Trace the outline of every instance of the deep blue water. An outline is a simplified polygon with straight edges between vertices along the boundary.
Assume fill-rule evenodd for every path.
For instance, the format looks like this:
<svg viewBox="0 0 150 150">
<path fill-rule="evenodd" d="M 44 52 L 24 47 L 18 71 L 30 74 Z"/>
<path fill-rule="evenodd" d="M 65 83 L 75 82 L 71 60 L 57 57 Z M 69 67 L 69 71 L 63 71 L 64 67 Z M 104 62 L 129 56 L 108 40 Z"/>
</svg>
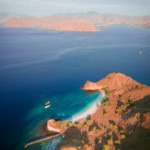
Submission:
<svg viewBox="0 0 150 150">
<path fill-rule="evenodd" d="M 139 27 L 117 26 L 107 28 L 100 32 L 93 33 L 73 32 L 61 32 L 36 29 L 10 29 L 0 28 L 0 105 L 1 123 L 0 127 L 1 139 L 1 149 L 8 149 L 15 150 L 28 138 L 33 137 L 37 127 L 49 118 L 63 118 L 71 116 L 72 114 L 86 106 L 87 104 L 92 102 L 97 95 L 88 95 L 80 90 L 80 87 L 88 80 L 96 81 L 104 77 L 109 73 L 114 72 L 121 72 L 132 77 L 141 83 L 150 85 L 150 71 L 149 67 L 150 61 L 150 29 Z M 43 105 L 49 98 L 52 102 L 52 109 L 44 111 Z M 141 48 L 142 54 L 138 54 Z"/>
</svg>

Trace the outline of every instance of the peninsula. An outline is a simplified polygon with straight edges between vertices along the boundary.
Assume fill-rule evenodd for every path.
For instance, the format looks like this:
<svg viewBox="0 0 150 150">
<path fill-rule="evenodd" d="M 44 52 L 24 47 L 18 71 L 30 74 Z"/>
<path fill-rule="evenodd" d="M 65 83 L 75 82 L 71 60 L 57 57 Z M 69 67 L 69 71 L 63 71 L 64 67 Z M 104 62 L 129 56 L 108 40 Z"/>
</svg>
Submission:
<svg viewBox="0 0 150 150">
<path fill-rule="evenodd" d="M 107 99 L 104 99 L 98 107 L 97 111 L 93 114 L 86 117 L 88 118 L 83 118 L 73 123 L 69 121 L 68 122 L 54 121 L 48 121 L 45 132 L 49 133 L 51 124 L 52 124 L 52 129 L 57 128 L 55 129 L 62 132 L 65 136 L 58 148 L 60 150 L 116 150 L 121 149 L 125 150 L 134 149 L 139 150 L 143 149 L 145 150 L 149 150 L 150 146 L 149 139 L 150 141 L 150 87 L 146 85 L 142 85 L 131 78 L 121 73 L 111 73 L 101 80 L 97 82 L 93 82 L 89 81 L 81 88 L 86 91 L 91 91 L 95 92 L 95 89 L 99 88 L 104 91 L 107 96 Z"/>
</svg>

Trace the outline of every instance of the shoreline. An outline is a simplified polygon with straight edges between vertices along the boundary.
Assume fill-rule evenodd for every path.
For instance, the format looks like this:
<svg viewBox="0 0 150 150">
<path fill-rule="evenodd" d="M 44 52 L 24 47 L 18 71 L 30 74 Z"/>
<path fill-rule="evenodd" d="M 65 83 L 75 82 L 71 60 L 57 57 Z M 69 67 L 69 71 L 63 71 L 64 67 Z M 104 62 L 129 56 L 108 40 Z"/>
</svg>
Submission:
<svg viewBox="0 0 150 150">
<path fill-rule="evenodd" d="M 75 114 L 70 118 L 67 120 L 63 120 L 65 121 L 63 122 L 68 121 L 74 122 L 87 117 L 89 115 L 93 114 L 97 111 L 98 107 L 96 106 L 100 103 L 98 102 L 102 100 L 102 96 L 101 92 L 100 92 L 98 97 L 93 101 L 95 102 L 90 103 L 87 107 L 83 108 L 80 112 L 78 112 Z"/>
</svg>

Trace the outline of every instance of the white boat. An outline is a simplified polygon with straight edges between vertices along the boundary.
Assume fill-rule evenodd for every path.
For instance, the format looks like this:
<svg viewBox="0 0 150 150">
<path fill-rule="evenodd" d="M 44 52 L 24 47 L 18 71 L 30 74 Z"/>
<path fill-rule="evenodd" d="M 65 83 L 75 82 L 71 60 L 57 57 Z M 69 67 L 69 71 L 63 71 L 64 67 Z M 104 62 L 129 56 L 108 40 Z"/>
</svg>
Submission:
<svg viewBox="0 0 150 150">
<path fill-rule="evenodd" d="M 49 108 L 51 106 L 49 105 L 45 105 L 45 109 Z"/>
<path fill-rule="evenodd" d="M 44 104 L 47 105 L 51 104 L 50 103 L 50 101 L 48 101 Z"/>
<path fill-rule="evenodd" d="M 50 101 L 47 101 L 45 104 L 45 109 L 49 108 L 51 105 L 50 106 Z"/>
</svg>

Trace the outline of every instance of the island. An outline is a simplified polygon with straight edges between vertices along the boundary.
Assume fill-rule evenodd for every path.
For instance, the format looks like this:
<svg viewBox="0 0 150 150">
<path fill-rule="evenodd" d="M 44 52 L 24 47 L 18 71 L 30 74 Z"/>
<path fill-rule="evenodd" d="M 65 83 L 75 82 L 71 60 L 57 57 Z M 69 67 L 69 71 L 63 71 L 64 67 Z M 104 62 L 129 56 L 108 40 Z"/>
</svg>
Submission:
<svg viewBox="0 0 150 150">
<path fill-rule="evenodd" d="M 105 97 L 97 107 L 97 109 L 95 113 L 79 120 L 75 122 L 68 121 L 60 122 L 62 121 L 48 120 L 47 125 L 45 131 L 46 133 L 60 131 L 64 136 L 64 137 L 57 150 L 115 150 L 122 149 L 127 150 L 131 149 L 142 150 L 140 149 L 148 150 L 150 147 L 150 141 L 149 143 L 150 135 L 150 86 L 144 85 L 137 82 L 131 78 L 121 73 L 111 73 L 104 78 L 97 82 L 87 81 L 81 89 L 87 92 L 92 91 L 94 92 L 98 90 L 105 92 Z"/>
<path fill-rule="evenodd" d="M 71 13 L 69 14 L 56 14 L 48 16 L 43 17 L 27 16 L 14 16 L 2 17 L 1 16 L 0 21 L 3 27 L 12 28 L 36 28 L 52 30 L 61 31 L 74 31 L 95 32 L 100 31 L 104 28 L 115 25 L 122 25 L 139 26 L 150 27 L 150 16 L 129 16 L 121 15 L 109 14 L 89 13 Z"/>
</svg>

